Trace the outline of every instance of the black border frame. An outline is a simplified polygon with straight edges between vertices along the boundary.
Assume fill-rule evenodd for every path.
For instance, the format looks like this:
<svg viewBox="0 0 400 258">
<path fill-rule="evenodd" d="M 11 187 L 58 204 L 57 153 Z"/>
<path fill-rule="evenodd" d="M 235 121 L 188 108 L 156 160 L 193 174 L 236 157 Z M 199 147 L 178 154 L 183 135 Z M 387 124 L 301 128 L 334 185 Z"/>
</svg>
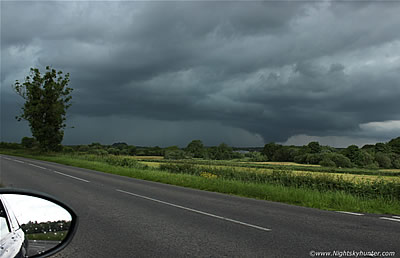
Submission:
<svg viewBox="0 0 400 258">
<path fill-rule="evenodd" d="M 29 256 L 29 258 L 40 257 L 48 257 L 55 254 L 59 252 L 67 246 L 71 241 L 77 230 L 78 225 L 79 221 L 78 217 L 74 210 L 66 204 L 55 198 L 47 194 L 37 191 L 31 190 L 27 190 L 15 188 L 0 188 L 0 194 L 15 194 L 26 195 L 43 199 L 47 200 L 56 204 L 67 210 L 71 215 L 71 219 L 72 217 L 70 228 L 66 236 L 59 245 L 55 246 L 55 247 L 48 250 L 43 253 L 32 256 Z"/>
</svg>

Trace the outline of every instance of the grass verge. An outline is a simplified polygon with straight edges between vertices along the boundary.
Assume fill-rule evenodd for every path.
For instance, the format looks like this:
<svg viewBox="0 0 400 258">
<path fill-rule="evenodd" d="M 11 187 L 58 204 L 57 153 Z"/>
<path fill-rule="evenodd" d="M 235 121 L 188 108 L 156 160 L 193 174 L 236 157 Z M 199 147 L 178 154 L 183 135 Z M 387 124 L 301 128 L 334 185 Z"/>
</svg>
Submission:
<svg viewBox="0 0 400 258">
<path fill-rule="evenodd" d="M 57 241 L 62 241 L 65 237 L 67 235 L 68 231 L 60 231 L 58 232 L 39 233 L 27 234 L 26 233 L 26 237 L 29 239 L 27 240 L 38 240 Z"/>
<path fill-rule="evenodd" d="M 384 214 L 392 214 L 396 215 L 400 214 L 400 202 L 396 199 L 377 196 L 374 198 L 365 198 L 340 191 L 319 191 L 314 189 L 291 187 L 266 183 L 258 183 L 244 182 L 236 180 L 229 180 L 218 178 L 206 178 L 199 176 L 184 174 L 177 174 L 150 168 L 145 169 L 135 168 L 130 168 L 111 165 L 98 161 L 81 160 L 67 155 L 35 155 L 30 153 L 18 151 L 0 150 L 0 153 L 54 162 L 67 165 L 95 170 L 108 173 L 152 181 L 192 188 L 235 195 L 296 205 L 321 209 Z"/>
</svg>

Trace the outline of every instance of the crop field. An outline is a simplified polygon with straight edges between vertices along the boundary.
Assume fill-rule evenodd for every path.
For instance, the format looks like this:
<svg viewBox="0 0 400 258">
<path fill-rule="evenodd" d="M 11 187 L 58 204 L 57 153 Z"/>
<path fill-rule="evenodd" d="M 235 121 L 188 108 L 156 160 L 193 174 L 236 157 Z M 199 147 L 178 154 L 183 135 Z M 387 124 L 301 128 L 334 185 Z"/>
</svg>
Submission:
<svg viewBox="0 0 400 258">
<path fill-rule="evenodd" d="M 355 174 L 346 171 L 346 173 L 325 172 L 322 168 L 321 171 L 316 170 L 312 171 L 302 170 L 301 167 L 303 166 L 322 167 L 315 165 L 309 165 L 299 164 L 291 162 L 253 162 L 249 163 L 237 162 L 236 164 L 232 161 L 230 165 L 205 165 L 200 162 L 198 163 L 190 163 L 205 171 L 211 171 L 217 169 L 231 169 L 236 172 L 271 173 L 276 170 L 289 171 L 294 175 L 304 176 L 305 175 L 314 176 L 319 176 L 328 175 L 341 177 L 345 180 L 354 182 L 371 181 L 382 180 L 390 182 L 395 182 L 400 184 L 400 176 L 396 174 L 400 172 L 400 170 L 379 170 L 375 171 L 376 175 L 371 175 L 371 171 L 365 171 L 366 175 L 359 172 Z M 240 165 L 247 164 L 258 164 L 279 165 L 279 169 L 268 168 L 244 167 Z M 138 162 L 149 167 L 157 169 L 160 168 L 161 164 L 165 164 L 165 162 L 150 161 L 140 161 Z M 185 161 L 169 161 L 169 164 L 180 164 Z M 381 176 L 380 172 L 387 172 L 382 175 Z M 297 166 L 301 168 L 293 168 L 293 166 Z M 393 171 L 393 175 L 389 173 Z M 286 168 L 285 166 L 292 166 Z"/>
<path fill-rule="evenodd" d="M 304 165 L 290 162 L 252 162 L 241 160 L 214 160 L 194 159 L 170 160 L 155 156 L 148 157 L 144 156 L 102 155 L 76 153 L 72 154 L 36 154 L 19 152 L 1 151 L 2 153 L 55 162 L 125 176 L 206 190 L 286 203 L 310 207 L 332 210 L 343 210 L 357 212 L 367 212 L 393 214 L 400 214 L 400 171 L 357 168 L 334 168 Z"/>
</svg>

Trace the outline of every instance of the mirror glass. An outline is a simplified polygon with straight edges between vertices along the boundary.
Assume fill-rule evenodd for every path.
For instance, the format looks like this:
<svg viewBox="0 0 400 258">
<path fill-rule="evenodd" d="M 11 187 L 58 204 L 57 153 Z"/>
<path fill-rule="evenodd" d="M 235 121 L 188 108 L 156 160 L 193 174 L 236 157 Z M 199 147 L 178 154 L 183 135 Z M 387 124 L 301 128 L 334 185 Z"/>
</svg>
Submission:
<svg viewBox="0 0 400 258">
<path fill-rule="evenodd" d="M 5 218 L 3 222 L 7 227 L 1 235 L 3 243 L 2 244 L 3 248 L 9 248 L 9 250 L 18 249 L 22 241 L 22 248 L 19 252 L 25 253 L 28 257 L 43 253 L 61 244 L 68 232 L 70 228 L 72 217 L 68 211 L 56 204 L 47 200 L 31 196 L 19 194 L 1 194 L 0 198 L 3 208 L 7 214 L 0 215 L 1 217 Z M 6 243 L 7 233 L 10 237 L 14 236 L 13 240 L 18 243 L 13 246 Z M 19 241 L 15 241 L 16 236 Z"/>
</svg>

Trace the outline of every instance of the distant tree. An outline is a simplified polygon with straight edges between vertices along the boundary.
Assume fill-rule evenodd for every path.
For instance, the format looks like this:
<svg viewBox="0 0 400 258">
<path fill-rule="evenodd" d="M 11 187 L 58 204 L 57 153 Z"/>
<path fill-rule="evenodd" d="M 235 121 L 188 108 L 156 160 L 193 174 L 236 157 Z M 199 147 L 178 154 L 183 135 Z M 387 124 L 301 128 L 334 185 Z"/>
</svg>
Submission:
<svg viewBox="0 0 400 258">
<path fill-rule="evenodd" d="M 388 142 L 388 144 L 390 147 L 392 152 L 398 154 L 400 154 L 400 137 L 396 137 L 398 138 L 393 139 Z"/>
<path fill-rule="evenodd" d="M 36 141 L 34 138 L 30 137 L 23 137 L 21 140 L 21 145 L 25 148 L 31 148 L 35 145 Z"/>
<path fill-rule="evenodd" d="M 336 167 L 347 168 L 353 167 L 353 165 L 349 158 L 348 158 L 342 154 L 338 153 L 323 153 L 321 159 L 320 163 L 322 166 L 321 162 L 324 161 L 324 165 L 329 166 L 330 162 L 328 161 L 332 161 L 334 162 Z"/>
<path fill-rule="evenodd" d="M 319 162 L 319 166 L 320 165 L 324 167 L 336 167 L 336 163 L 330 159 L 326 157 L 324 159 Z"/>
<path fill-rule="evenodd" d="M 292 157 L 292 154 L 291 149 L 286 146 L 282 146 L 278 145 L 279 146 L 275 151 L 275 152 L 270 160 L 272 161 L 283 162 L 290 161 Z"/>
<path fill-rule="evenodd" d="M 314 153 L 312 154 L 319 153 L 321 151 L 321 147 L 319 143 L 320 142 L 313 141 L 315 142 L 310 142 L 307 146 L 309 147 L 310 151 L 310 153 Z"/>
<path fill-rule="evenodd" d="M 360 150 L 357 145 L 350 145 L 345 149 L 341 151 L 341 154 L 345 155 L 347 157 L 352 161 L 350 162 L 355 162 L 356 157 Z"/>
<path fill-rule="evenodd" d="M 195 158 L 203 158 L 204 156 L 204 146 L 201 140 L 192 140 L 187 146 L 185 150 Z"/>
<path fill-rule="evenodd" d="M 221 143 L 217 148 L 216 159 L 221 160 L 227 160 L 231 159 L 233 155 L 233 151 L 231 147 L 230 147 L 226 144 L 225 143 Z"/>
<path fill-rule="evenodd" d="M 392 160 L 392 164 L 393 168 L 400 169 L 400 154 L 399 156 L 395 156 Z"/>
<path fill-rule="evenodd" d="M 88 145 L 79 145 L 78 147 L 78 151 L 81 152 L 88 152 L 90 149 Z"/>
<path fill-rule="evenodd" d="M 372 155 L 367 152 L 363 150 L 361 150 L 356 153 L 354 158 L 354 162 L 357 166 L 362 167 L 372 166 L 374 163 L 374 159 Z"/>
<path fill-rule="evenodd" d="M 63 146 L 62 151 L 65 153 L 73 153 L 74 152 L 74 148 L 73 148 L 69 146 Z"/>
<path fill-rule="evenodd" d="M 389 144 L 383 143 L 376 143 L 374 147 L 375 152 L 390 153 L 391 151 L 391 146 Z"/>
<path fill-rule="evenodd" d="M 309 164 L 318 164 L 322 161 L 323 157 L 323 155 L 318 153 L 309 153 L 311 154 L 306 154 L 306 163 Z"/>
<path fill-rule="evenodd" d="M 271 142 L 269 143 L 264 145 L 263 151 L 262 152 L 269 160 L 273 160 L 273 157 L 275 153 L 281 146 L 282 145 L 278 145 L 273 142 Z"/>
<path fill-rule="evenodd" d="M 158 146 L 154 146 L 156 147 L 152 147 L 144 149 L 144 155 L 151 156 L 163 156 L 164 154 L 164 150 Z"/>
<path fill-rule="evenodd" d="M 92 148 L 98 149 L 102 148 L 102 145 L 101 144 L 97 142 L 94 142 L 88 145 L 91 149 Z"/>
<path fill-rule="evenodd" d="M 121 153 L 120 149 L 112 147 L 111 147 L 107 149 L 107 151 L 109 154 L 116 155 L 120 155 L 120 151 Z"/>
<path fill-rule="evenodd" d="M 267 157 L 261 153 L 259 152 L 253 151 L 255 152 L 249 152 L 245 154 L 245 157 L 247 157 L 251 160 L 249 161 L 258 162 L 268 161 Z"/>
<path fill-rule="evenodd" d="M 225 143 L 221 143 L 218 147 L 213 146 L 206 149 L 206 157 L 210 158 L 208 159 L 221 160 L 228 160 L 233 158 L 237 156 L 233 153 L 233 149 L 226 144 Z"/>
<path fill-rule="evenodd" d="M 319 152 L 324 153 L 332 153 L 337 152 L 337 149 L 333 148 L 335 147 L 327 146 L 321 146 L 321 151 Z"/>
<path fill-rule="evenodd" d="M 57 71 L 47 66 L 46 72 L 43 76 L 37 68 L 31 68 L 30 73 L 22 84 L 17 80 L 13 86 L 14 89 L 25 101 L 21 114 L 15 118 L 19 121 L 24 120 L 28 121 L 33 137 L 37 140 L 41 149 L 45 151 L 58 151 L 62 149 L 61 144 L 64 134 L 66 115 L 66 111 L 70 106 L 72 88 L 67 87 L 69 81 L 69 73 L 63 76 L 62 71 Z"/>
<path fill-rule="evenodd" d="M 300 154 L 294 157 L 294 162 L 304 164 L 306 163 L 307 155 L 309 154 Z"/>
<path fill-rule="evenodd" d="M 137 151 L 137 150 L 136 146 L 130 145 L 129 145 L 127 149 L 128 150 L 128 154 L 132 156 L 136 155 Z"/>
<path fill-rule="evenodd" d="M 211 146 L 213 147 L 206 148 L 206 154 L 207 158 L 213 160 L 217 159 L 217 155 L 218 149 L 216 146 Z"/>
<path fill-rule="evenodd" d="M 366 151 L 371 154 L 375 153 L 376 149 L 375 145 L 367 144 L 365 145 L 361 148 L 361 149 Z"/>
<path fill-rule="evenodd" d="M 164 158 L 166 159 L 170 159 L 174 160 L 183 159 L 185 158 L 185 153 L 182 149 L 181 151 L 178 147 L 178 149 L 171 149 L 165 150 L 164 154 Z"/>
<path fill-rule="evenodd" d="M 124 142 L 116 142 L 118 143 L 113 143 L 111 146 L 114 148 L 119 148 L 117 149 L 122 150 L 128 147 L 128 144 Z"/>
<path fill-rule="evenodd" d="M 378 163 L 379 167 L 386 168 L 391 168 L 392 164 L 391 165 L 391 160 L 388 154 L 381 152 L 377 152 L 375 155 L 375 161 Z"/>
<path fill-rule="evenodd" d="M 341 154 L 335 153 L 331 155 L 331 160 L 334 161 L 337 167 L 348 168 L 353 167 L 353 165 L 350 159 L 343 155 Z"/>
</svg>

